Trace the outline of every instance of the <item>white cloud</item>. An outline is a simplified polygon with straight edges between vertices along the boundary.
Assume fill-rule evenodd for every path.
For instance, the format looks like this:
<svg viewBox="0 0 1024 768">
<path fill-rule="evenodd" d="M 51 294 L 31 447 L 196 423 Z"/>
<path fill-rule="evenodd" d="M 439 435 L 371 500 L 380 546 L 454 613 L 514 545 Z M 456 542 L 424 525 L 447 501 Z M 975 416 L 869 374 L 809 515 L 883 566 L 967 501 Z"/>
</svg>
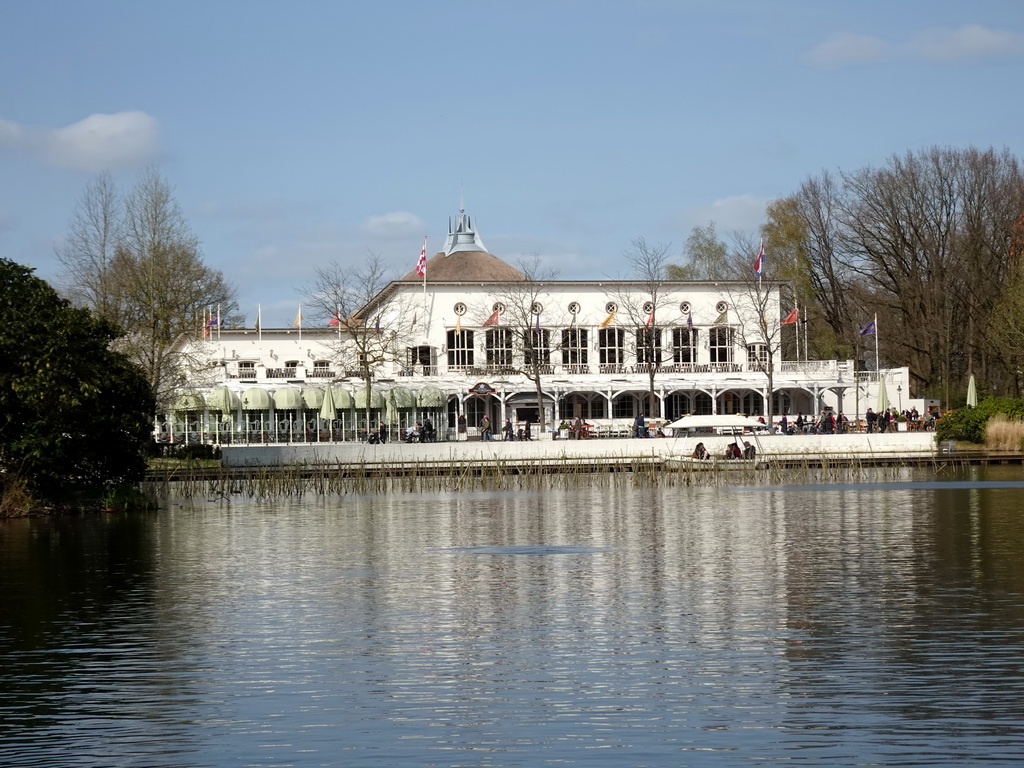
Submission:
<svg viewBox="0 0 1024 768">
<path fill-rule="evenodd" d="M 401 211 L 388 213 L 377 216 L 371 217 L 364 223 L 363 230 L 370 235 L 384 237 L 404 237 L 427 231 L 426 226 L 422 219 L 413 213 Z"/>
<path fill-rule="evenodd" d="M 957 29 L 933 28 L 916 33 L 903 42 L 888 43 L 874 36 L 851 34 L 836 35 L 813 49 L 807 55 L 807 61 L 819 66 L 830 66 L 848 63 L 877 61 L 899 57 L 914 60 L 960 61 L 995 56 L 1018 56 L 1024 54 L 1024 35 L 985 28 L 979 25 L 966 25 Z"/>
<path fill-rule="evenodd" d="M 683 218 L 687 237 L 694 226 L 704 226 L 710 221 L 714 221 L 716 231 L 720 237 L 725 234 L 734 231 L 756 233 L 764 220 L 767 201 L 748 194 L 720 198 L 708 205 L 695 208 L 685 212 Z"/>
<path fill-rule="evenodd" d="M 886 58 L 889 52 L 886 44 L 878 38 L 864 35 L 846 34 L 833 36 L 828 40 L 810 51 L 807 57 L 811 63 L 821 66 L 829 66 L 852 62 L 861 62 L 876 61 Z"/>
<path fill-rule="evenodd" d="M 135 111 L 112 114 L 93 114 L 78 122 L 65 127 L 55 129 L 35 126 L 25 126 L 0 119 L 0 146 L 37 155 L 54 166 L 88 171 L 117 170 L 142 166 L 154 159 L 159 151 L 159 122 L 144 112 Z"/>
<path fill-rule="evenodd" d="M 22 129 L 16 124 L 12 122 L 0 119 L 0 147 L 15 147 L 22 141 Z"/>
<path fill-rule="evenodd" d="M 968 25 L 955 30 L 937 28 L 924 31 L 912 37 L 903 47 L 906 54 L 915 58 L 920 58 L 949 61 L 958 61 L 989 56 L 1021 55 L 1024 51 L 1024 35 L 987 29 L 977 25 Z"/>
</svg>

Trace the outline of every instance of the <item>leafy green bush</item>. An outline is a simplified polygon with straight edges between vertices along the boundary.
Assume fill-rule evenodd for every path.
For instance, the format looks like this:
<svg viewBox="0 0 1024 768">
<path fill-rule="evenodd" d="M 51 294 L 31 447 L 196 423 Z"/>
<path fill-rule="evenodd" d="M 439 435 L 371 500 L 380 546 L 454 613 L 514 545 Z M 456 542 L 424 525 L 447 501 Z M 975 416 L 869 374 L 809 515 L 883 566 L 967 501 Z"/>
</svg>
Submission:
<svg viewBox="0 0 1024 768">
<path fill-rule="evenodd" d="M 997 414 L 1005 415 L 1009 420 L 1024 420 L 1024 399 L 1004 397 L 983 399 L 976 408 L 966 407 L 945 413 L 936 425 L 936 436 L 938 440 L 955 440 L 972 443 L 981 444 L 985 442 L 985 431 L 988 421 Z"/>
<path fill-rule="evenodd" d="M 26 493 L 41 502 L 76 499 L 85 494 L 99 495 L 114 488 L 135 483 L 145 475 L 144 446 L 150 438 L 155 401 L 143 371 L 111 347 L 119 335 L 115 328 L 86 310 L 73 307 L 28 268 L 0 258 L 0 476 L 21 478 Z M 9 492 L 17 487 L 4 485 Z"/>
</svg>

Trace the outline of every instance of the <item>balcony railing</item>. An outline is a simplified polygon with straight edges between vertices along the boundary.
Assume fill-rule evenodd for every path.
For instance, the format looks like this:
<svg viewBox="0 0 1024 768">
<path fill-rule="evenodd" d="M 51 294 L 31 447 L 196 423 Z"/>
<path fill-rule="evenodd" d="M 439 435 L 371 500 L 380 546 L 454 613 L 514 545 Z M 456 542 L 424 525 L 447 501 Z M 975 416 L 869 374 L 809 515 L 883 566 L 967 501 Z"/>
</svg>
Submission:
<svg viewBox="0 0 1024 768">
<path fill-rule="evenodd" d="M 653 367 L 658 376 L 669 375 L 764 374 L 763 366 L 756 361 L 636 363 L 602 363 L 598 364 L 578 363 L 544 364 L 538 367 L 540 375 L 584 376 L 589 375 L 648 375 Z M 324 381 L 343 377 L 361 379 L 363 373 L 358 370 L 298 366 L 238 368 L 234 370 L 229 366 L 221 369 L 223 380 L 261 380 L 265 379 L 312 380 Z M 479 365 L 416 365 L 398 369 L 393 375 L 406 378 L 456 376 L 476 377 L 482 380 L 502 376 L 533 375 L 531 366 L 518 367 L 501 364 Z M 807 361 L 776 361 L 776 374 L 829 378 L 849 375 L 849 380 L 857 379 L 862 382 L 875 381 L 879 374 L 870 371 L 853 373 L 851 365 L 845 361 L 829 360 Z M 896 378 L 888 376 L 890 383 L 896 383 Z"/>
<path fill-rule="evenodd" d="M 295 378 L 296 374 L 296 367 L 286 367 L 282 368 L 267 368 L 267 378 Z"/>
<path fill-rule="evenodd" d="M 839 369 L 839 361 L 835 360 L 806 360 L 804 361 L 782 361 L 779 365 L 779 370 L 781 373 L 788 374 L 822 375 L 830 377 L 834 377 L 837 373 Z"/>
</svg>

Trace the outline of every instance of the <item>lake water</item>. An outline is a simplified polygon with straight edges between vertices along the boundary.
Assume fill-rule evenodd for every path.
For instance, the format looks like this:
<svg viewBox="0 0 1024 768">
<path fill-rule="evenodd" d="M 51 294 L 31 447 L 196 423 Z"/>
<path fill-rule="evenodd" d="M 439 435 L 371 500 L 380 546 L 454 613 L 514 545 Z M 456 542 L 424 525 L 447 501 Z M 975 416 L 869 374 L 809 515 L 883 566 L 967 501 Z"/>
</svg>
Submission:
<svg viewBox="0 0 1024 768">
<path fill-rule="evenodd" d="M 1024 470 L 1002 467 L 935 476 L 931 471 L 869 472 L 846 484 L 633 489 L 627 481 L 574 491 L 394 495 L 285 501 L 177 502 L 159 514 L 0 521 L 0 765 L 7 766 L 632 766 L 918 766 L 1019 765 L 1024 759 Z"/>
</svg>

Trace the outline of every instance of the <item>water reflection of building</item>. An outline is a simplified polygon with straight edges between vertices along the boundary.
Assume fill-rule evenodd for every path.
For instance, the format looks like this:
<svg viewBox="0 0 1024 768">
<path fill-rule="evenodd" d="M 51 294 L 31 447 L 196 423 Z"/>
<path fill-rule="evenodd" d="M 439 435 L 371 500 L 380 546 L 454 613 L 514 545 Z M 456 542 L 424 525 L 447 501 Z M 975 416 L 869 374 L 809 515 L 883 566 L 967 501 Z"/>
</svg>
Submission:
<svg viewBox="0 0 1024 768">
<path fill-rule="evenodd" d="M 465 415 L 471 435 L 486 415 L 497 428 L 507 419 L 552 425 L 579 416 L 593 424 L 599 436 L 625 436 L 638 414 L 658 421 L 689 413 L 767 413 L 770 369 L 772 413 L 793 415 L 833 408 L 854 419 L 875 403 L 878 374 L 856 372 L 853 361 L 803 359 L 791 337 L 797 325 L 783 324 L 782 284 L 766 284 L 755 291 L 753 282 L 678 282 L 533 280 L 489 252 L 464 212 L 449 228 L 445 249 L 426 261 L 426 280 L 415 269 L 385 287 L 353 317 L 329 327 L 221 329 L 210 338 L 185 340 L 182 353 L 190 362 L 188 380 L 160 428 L 166 439 L 293 441 L 357 438 L 370 425 L 388 424 L 396 430 L 431 417 L 441 438 L 455 438 L 459 415 Z M 368 354 L 358 339 L 371 332 L 388 341 L 388 350 L 375 352 L 372 389 L 367 393 L 360 371 L 361 356 Z M 906 368 L 882 372 L 892 391 L 910 392 Z M 323 405 L 329 386 L 333 408 Z"/>
</svg>

